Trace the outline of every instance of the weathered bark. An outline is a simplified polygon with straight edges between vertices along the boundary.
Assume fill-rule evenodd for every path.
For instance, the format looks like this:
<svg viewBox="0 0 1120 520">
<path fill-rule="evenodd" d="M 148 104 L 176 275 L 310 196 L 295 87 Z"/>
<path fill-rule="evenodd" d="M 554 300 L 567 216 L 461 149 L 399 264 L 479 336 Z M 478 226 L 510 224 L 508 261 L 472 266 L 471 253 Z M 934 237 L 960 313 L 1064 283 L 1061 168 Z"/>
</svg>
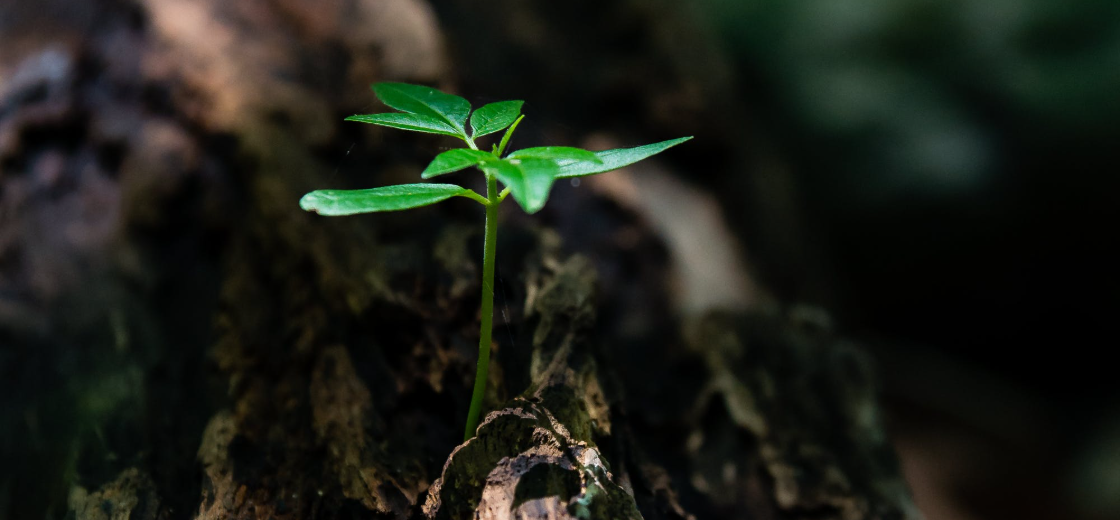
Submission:
<svg viewBox="0 0 1120 520">
<path fill-rule="evenodd" d="M 776 313 L 674 314 L 670 258 L 642 218 L 601 197 L 571 196 L 544 219 L 567 224 L 593 214 L 599 235 L 559 234 L 510 212 L 499 234 L 500 308 L 486 417 L 475 438 L 457 446 L 467 406 L 477 330 L 479 212 L 467 201 L 406 213 L 329 220 L 298 211 L 297 198 L 312 187 L 381 185 L 411 179 L 438 139 L 341 126 L 340 116 L 369 105 L 369 95 L 354 87 L 383 78 L 445 82 L 449 76 L 435 16 L 420 0 L 302 2 L 281 0 L 248 2 L 150 0 L 137 5 L 109 2 L 88 5 L 88 18 L 48 20 L 53 32 L 8 30 L 2 68 L 0 131 L 0 333 L 15 354 L 7 356 L 5 403 L 20 412 L 2 426 L 31 451 L 3 445 L 18 478 L 0 481 L 0 510 L 14 518 L 58 516 L 65 496 L 75 518 L 211 519 L 380 518 L 916 518 L 876 414 L 873 377 L 863 355 L 813 324 Z M 46 437 L 36 424 L 69 425 Z M 17 11 L 23 22 L 38 20 L 35 11 Z M 349 182 L 359 170 L 377 175 Z"/>
</svg>

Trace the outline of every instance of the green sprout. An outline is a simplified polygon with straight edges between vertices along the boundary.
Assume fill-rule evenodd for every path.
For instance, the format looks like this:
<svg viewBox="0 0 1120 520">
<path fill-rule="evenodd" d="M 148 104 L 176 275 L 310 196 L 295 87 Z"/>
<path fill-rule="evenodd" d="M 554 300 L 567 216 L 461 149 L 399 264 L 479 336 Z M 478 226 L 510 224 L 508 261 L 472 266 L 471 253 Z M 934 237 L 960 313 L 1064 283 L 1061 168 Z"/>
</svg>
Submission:
<svg viewBox="0 0 1120 520">
<path fill-rule="evenodd" d="M 586 176 L 610 171 L 632 164 L 690 139 L 685 137 L 637 147 L 593 152 L 573 147 L 551 146 L 521 149 L 503 156 L 512 135 L 524 116 L 520 114 L 523 101 L 503 101 L 488 104 L 474 111 L 466 99 L 427 87 L 400 83 L 377 83 L 372 87 L 376 96 L 386 105 L 401 112 L 349 116 L 345 119 L 394 128 L 455 137 L 465 142 L 468 147 L 448 150 L 436 156 L 420 175 L 427 179 L 475 166 L 485 174 L 486 196 L 455 184 L 418 183 L 357 190 L 319 190 L 306 194 L 300 201 L 301 208 L 321 215 L 336 216 L 407 209 L 429 205 L 454 197 L 466 197 L 482 204 L 485 209 L 485 223 L 479 356 L 464 440 L 472 438 L 478 423 L 487 380 L 492 336 L 494 283 L 498 206 L 509 194 L 529 215 L 538 212 L 546 202 L 553 183 L 558 179 Z M 489 151 L 481 151 L 474 140 L 506 129 L 499 142 Z M 471 132 L 467 133 L 468 114 Z M 499 193 L 498 182 L 505 186 Z"/>
</svg>

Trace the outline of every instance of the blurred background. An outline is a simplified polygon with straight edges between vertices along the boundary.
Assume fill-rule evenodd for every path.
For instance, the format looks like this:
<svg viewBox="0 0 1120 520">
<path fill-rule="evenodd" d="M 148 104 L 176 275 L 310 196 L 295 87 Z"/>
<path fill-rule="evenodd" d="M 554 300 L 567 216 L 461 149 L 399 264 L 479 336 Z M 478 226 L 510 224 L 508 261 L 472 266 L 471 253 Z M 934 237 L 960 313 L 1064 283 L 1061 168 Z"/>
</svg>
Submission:
<svg viewBox="0 0 1120 520">
<path fill-rule="evenodd" d="M 173 265 L 189 250 L 221 254 L 221 232 L 239 213 L 228 204 L 244 187 L 220 180 L 237 160 L 229 137 L 247 129 L 247 105 L 274 122 L 291 120 L 321 162 L 347 175 L 358 167 L 347 159 L 365 128 L 342 128 L 341 115 L 378 109 L 366 87 L 370 77 L 436 84 L 479 103 L 507 99 L 526 99 L 523 143 L 630 145 L 694 134 L 697 138 L 662 158 L 674 190 L 698 194 L 727 231 L 675 227 L 677 236 L 722 236 L 747 267 L 748 305 L 797 305 L 824 312 L 840 334 L 866 347 L 876 359 L 888 424 L 917 503 L 928 519 L 1120 519 L 1120 392 L 1112 352 L 1117 346 L 1120 249 L 1120 2 L 1113 0 L 696 0 L 611 0 L 552 2 L 440 0 L 251 1 L 228 6 L 200 0 L 0 2 L 0 374 L 6 381 L 0 400 L 0 446 L 6 455 L 24 450 L 15 431 L 63 432 L 62 424 L 38 424 L 30 409 L 73 405 L 60 385 L 75 384 L 65 375 L 90 359 L 80 356 L 83 309 L 160 278 L 146 265 Z M 182 345 L 207 343 L 205 308 L 214 297 L 216 262 L 187 268 L 198 302 L 151 300 L 175 319 L 163 324 Z M 129 165 L 137 148 L 173 173 L 152 182 Z M 175 206 L 183 233 L 173 240 L 144 232 L 167 225 L 152 207 Z M 145 182 L 165 183 L 191 196 L 135 200 Z M 18 501 L 10 473 L 0 476 L 0 516 Z M 323 120 L 303 116 L 325 100 L 336 104 Z M 559 215 L 545 216 L 557 229 L 583 229 Z M 107 283 L 96 273 L 125 272 L 127 283 Z M 380 146 L 400 147 L 408 138 L 378 137 Z M 675 213 L 654 207 L 650 219 L 672 220 Z"/>
</svg>

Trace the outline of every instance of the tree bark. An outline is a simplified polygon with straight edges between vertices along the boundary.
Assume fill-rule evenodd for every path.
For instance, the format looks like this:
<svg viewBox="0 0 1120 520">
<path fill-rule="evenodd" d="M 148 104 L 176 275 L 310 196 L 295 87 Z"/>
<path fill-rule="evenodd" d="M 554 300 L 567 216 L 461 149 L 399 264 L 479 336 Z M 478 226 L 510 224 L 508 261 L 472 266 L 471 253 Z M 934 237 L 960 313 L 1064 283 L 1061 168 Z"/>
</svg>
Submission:
<svg viewBox="0 0 1120 520">
<path fill-rule="evenodd" d="M 389 78 L 450 86 L 449 60 L 434 11 L 420 0 L 299 2 L 294 0 L 85 2 L 65 19 L 24 6 L 12 7 L 0 72 L 0 336 L 4 341 L 4 393 L 3 454 L 14 472 L 0 481 L 0 512 L 11 518 L 147 519 L 524 518 L 687 518 L 862 519 L 917 518 L 878 418 L 873 371 L 860 349 L 836 338 L 806 310 L 674 312 L 671 257 L 646 220 L 605 196 L 561 195 L 539 221 L 506 211 L 498 245 L 499 307 L 485 418 L 474 439 L 458 444 L 468 405 L 477 336 L 482 211 L 465 200 L 407 213 L 328 219 L 301 212 L 295 201 L 309 189 L 391 184 L 413 179 L 440 139 L 342 125 L 340 117 L 371 104 L 372 95 L 356 87 Z M 570 233 L 580 218 L 596 221 L 594 232 Z"/>
</svg>

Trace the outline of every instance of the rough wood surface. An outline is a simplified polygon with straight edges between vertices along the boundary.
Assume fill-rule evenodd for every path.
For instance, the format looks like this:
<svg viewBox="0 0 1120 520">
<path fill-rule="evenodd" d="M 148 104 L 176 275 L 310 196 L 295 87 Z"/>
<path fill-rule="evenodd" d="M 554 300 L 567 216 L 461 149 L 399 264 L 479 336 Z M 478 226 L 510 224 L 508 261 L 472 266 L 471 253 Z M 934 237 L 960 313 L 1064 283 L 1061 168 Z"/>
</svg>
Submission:
<svg viewBox="0 0 1120 520">
<path fill-rule="evenodd" d="M 91 2 L 62 18 L 25 6 L 9 6 L 0 70 L 0 323 L 5 384 L 2 451 L 9 470 L 0 480 L 0 517 L 20 518 L 137 519 L 552 518 L 684 518 L 862 519 L 917 518 L 877 417 L 873 373 L 858 348 L 836 339 L 804 310 L 677 315 L 673 304 L 672 259 L 645 220 L 606 197 L 562 195 L 539 222 L 509 212 L 499 237 L 499 318 L 486 417 L 474 439 L 458 445 L 471 382 L 477 327 L 479 211 L 462 201 L 404 214 L 325 219 L 299 211 L 295 201 L 309 188 L 377 186 L 412 179 L 440 140 L 342 125 L 342 116 L 371 106 L 371 95 L 356 86 L 390 78 L 450 85 L 443 31 L 431 6 L 419 0 L 250 1 L 150 0 L 143 2 Z M 579 227 L 591 215 L 596 229 Z"/>
</svg>

